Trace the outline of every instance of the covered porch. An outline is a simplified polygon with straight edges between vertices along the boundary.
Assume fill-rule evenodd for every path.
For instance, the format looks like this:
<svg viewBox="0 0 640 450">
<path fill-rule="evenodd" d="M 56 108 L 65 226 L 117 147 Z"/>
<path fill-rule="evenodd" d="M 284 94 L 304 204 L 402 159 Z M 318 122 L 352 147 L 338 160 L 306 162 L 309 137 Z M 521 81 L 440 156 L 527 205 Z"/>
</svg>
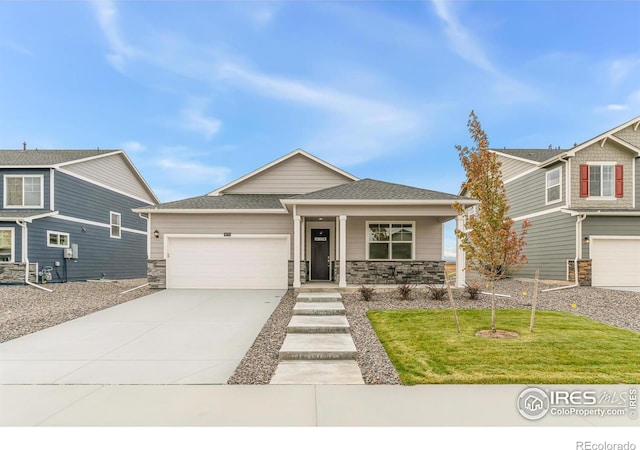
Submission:
<svg viewBox="0 0 640 450">
<path fill-rule="evenodd" d="M 462 218 L 458 217 L 450 202 L 431 204 L 414 201 L 378 202 L 374 205 L 352 204 L 345 202 L 314 202 L 296 201 L 292 199 L 287 206 L 292 210 L 293 226 L 293 259 L 289 261 L 289 277 L 291 286 L 295 289 L 314 285 L 320 288 L 336 287 L 343 288 L 362 285 L 396 285 L 406 283 L 420 285 L 444 283 L 444 223 L 456 218 L 457 228 L 463 227 Z M 464 255 L 458 250 L 455 282 L 456 286 L 464 286 Z"/>
</svg>

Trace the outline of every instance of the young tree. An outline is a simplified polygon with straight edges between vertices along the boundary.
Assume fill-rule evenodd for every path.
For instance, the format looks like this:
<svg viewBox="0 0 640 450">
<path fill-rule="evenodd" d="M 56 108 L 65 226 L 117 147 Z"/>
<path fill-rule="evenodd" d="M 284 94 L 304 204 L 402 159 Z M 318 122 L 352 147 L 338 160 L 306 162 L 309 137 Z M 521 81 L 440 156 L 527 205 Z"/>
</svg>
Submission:
<svg viewBox="0 0 640 450">
<path fill-rule="evenodd" d="M 512 229 L 513 220 L 506 215 L 509 208 L 500 169 L 500 164 L 495 153 L 488 150 L 489 141 L 475 113 L 471 111 L 468 123 L 468 130 L 476 146 L 471 148 L 456 145 L 460 160 L 466 173 L 466 178 L 461 187 L 471 197 L 480 201 L 476 213 L 467 218 L 465 230 L 456 230 L 456 234 L 460 241 L 460 246 L 466 252 L 467 269 L 477 272 L 490 287 L 492 298 L 491 331 L 496 332 L 495 317 L 495 285 L 498 280 L 509 274 L 517 271 L 526 261 L 526 257 L 522 252 L 525 245 L 525 236 L 530 226 L 527 220 L 523 221 L 519 234 Z M 453 206 L 459 214 L 466 214 L 465 209 L 460 203 Z"/>
</svg>

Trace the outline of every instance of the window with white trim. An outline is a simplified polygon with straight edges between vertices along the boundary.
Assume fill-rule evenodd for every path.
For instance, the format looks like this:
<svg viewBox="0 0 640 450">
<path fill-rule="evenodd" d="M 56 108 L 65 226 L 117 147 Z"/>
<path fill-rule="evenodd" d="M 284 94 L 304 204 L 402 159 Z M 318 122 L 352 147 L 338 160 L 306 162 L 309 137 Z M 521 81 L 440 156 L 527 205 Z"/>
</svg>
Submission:
<svg viewBox="0 0 640 450">
<path fill-rule="evenodd" d="M 121 238 L 121 214 L 116 212 L 110 212 L 110 238 Z"/>
<path fill-rule="evenodd" d="M 615 191 L 615 164 L 589 164 L 589 197 L 596 197 L 613 198 Z"/>
<path fill-rule="evenodd" d="M 41 175 L 4 175 L 4 208 L 44 208 L 44 198 L 43 185 L 44 177 Z"/>
<path fill-rule="evenodd" d="M 14 262 L 14 249 L 15 245 L 14 238 L 14 228 L 0 228 L 0 262 Z"/>
<path fill-rule="evenodd" d="M 70 240 L 70 235 L 67 233 L 52 231 L 47 231 L 47 246 L 49 247 L 64 248 L 68 248 Z"/>
<path fill-rule="evenodd" d="M 556 168 L 546 172 L 546 204 L 550 204 L 555 203 L 560 201 L 562 193 L 561 194 L 562 175 L 561 168 Z"/>
<path fill-rule="evenodd" d="M 415 222 L 381 223 L 367 223 L 367 241 L 368 259 L 377 260 L 408 260 L 413 259 L 414 252 Z"/>
</svg>

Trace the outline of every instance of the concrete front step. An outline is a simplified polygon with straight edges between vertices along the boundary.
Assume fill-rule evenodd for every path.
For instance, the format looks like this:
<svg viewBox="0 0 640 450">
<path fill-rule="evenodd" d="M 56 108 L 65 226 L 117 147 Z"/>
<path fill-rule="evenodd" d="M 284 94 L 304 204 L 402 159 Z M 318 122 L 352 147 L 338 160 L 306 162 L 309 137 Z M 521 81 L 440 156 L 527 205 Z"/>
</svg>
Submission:
<svg viewBox="0 0 640 450">
<path fill-rule="evenodd" d="M 342 302 L 297 302 L 293 309 L 293 315 L 345 315 L 345 309 Z"/>
<path fill-rule="evenodd" d="M 341 315 L 293 315 L 287 327 L 287 333 L 350 333 L 350 326 L 345 316 Z"/>
<path fill-rule="evenodd" d="M 296 302 L 339 302 L 343 299 L 340 293 L 334 292 L 310 292 L 306 293 L 299 293 L 296 298 Z"/>
<path fill-rule="evenodd" d="M 272 378 L 269 384 L 296 384 L 300 385 L 311 384 L 342 384 L 346 385 L 357 384 L 364 384 L 363 378 L 359 367 L 356 361 L 280 361 Z"/>
<path fill-rule="evenodd" d="M 351 335 L 346 333 L 322 334 L 293 333 L 286 336 L 279 354 L 279 360 L 355 360 L 357 355 L 357 351 Z"/>
</svg>

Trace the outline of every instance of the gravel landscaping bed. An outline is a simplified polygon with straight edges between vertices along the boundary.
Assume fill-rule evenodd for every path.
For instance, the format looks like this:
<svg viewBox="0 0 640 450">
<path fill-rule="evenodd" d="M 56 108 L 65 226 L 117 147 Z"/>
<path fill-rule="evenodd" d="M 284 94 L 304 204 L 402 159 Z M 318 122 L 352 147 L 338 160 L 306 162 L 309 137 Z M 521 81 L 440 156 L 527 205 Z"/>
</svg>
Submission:
<svg viewBox="0 0 640 450">
<path fill-rule="evenodd" d="M 449 300 L 431 300 L 428 291 L 423 288 L 414 290 L 411 300 L 400 300 L 395 290 L 378 289 L 370 302 L 363 301 L 358 293 L 343 294 L 343 301 L 351 328 L 351 333 L 358 351 L 358 362 L 366 384 L 401 384 L 397 374 L 366 317 L 366 311 L 370 309 L 450 309 Z M 536 309 L 568 312 L 585 316 L 618 327 L 640 333 L 640 293 L 587 287 L 580 287 L 539 293 Z M 268 384 L 278 362 L 278 352 L 284 339 L 295 301 L 295 294 L 289 290 L 228 382 L 232 384 Z M 497 298 L 497 308 L 517 308 L 530 309 L 534 282 L 510 279 L 499 282 L 496 293 L 511 295 L 511 298 Z M 456 304 L 458 309 L 490 308 L 491 298 L 487 295 L 480 295 L 479 300 L 469 300 L 463 290 L 453 291 Z M 559 286 L 540 283 L 540 290 Z M 497 321 L 499 327 L 500 319 L 498 314 Z"/>
<path fill-rule="evenodd" d="M 130 279 L 107 282 L 72 282 L 57 284 L 47 284 L 46 288 L 54 290 L 50 293 L 30 286 L 0 286 L 0 343 L 28 334 L 137 298 L 147 295 L 155 291 L 145 287 L 124 294 L 120 292 L 146 284 L 147 279 Z"/>
</svg>

